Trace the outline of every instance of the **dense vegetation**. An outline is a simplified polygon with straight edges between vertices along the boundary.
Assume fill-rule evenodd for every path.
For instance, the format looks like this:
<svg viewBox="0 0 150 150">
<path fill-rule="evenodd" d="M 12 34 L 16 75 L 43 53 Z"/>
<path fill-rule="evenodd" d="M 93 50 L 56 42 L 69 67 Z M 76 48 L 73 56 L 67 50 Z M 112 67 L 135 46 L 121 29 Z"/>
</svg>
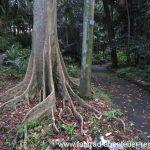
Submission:
<svg viewBox="0 0 150 150">
<path fill-rule="evenodd" d="M 150 36 L 150 32 L 149 28 L 150 24 L 149 0 L 138 0 L 140 1 L 133 0 L 128 2 L 127 9 L 125 4 L 122 4 L 117 1 L 110 1 L 106 4 L 110 6 L 110 12 L 112 23 L 112 25 L 115 35 L 112 40 L 113 40 L 113 47 L 116 47 L 118 60 L 119 65 L 126 65 L 135 67 L 149 65 L 150 61 L 150 47 L 149 42 Z M 11 45 L 18 41 L 23 48 L 31 48 L 31 35 L 33 23 L 32 19 L 33 17 L 32 8 L 33 0 L 17 1 L 2 0 L 0 3 L 0 42 L 0 53 L 5 52 L 10 49 Z M 62 0 L 58 2 L 58 28 L 59 40 L 61 47 L 62 52 L 65 57 L 65 61 L 69 63 L 74 62 L 80 62 L 82 33 L 83 11 L 83 1 L 79 2 L 75 0 L 68 1 Z M 94 46 L 93 63 L 99 63 L 104 60 L 106 61 L 110 61 L 110 54 L 112 49 L 109 45 L 109 35 L 107 31 L 107 21 L 102 1 L 96 1 L 95 10 L 95 16 L 94 39 Z"/>
</svg>

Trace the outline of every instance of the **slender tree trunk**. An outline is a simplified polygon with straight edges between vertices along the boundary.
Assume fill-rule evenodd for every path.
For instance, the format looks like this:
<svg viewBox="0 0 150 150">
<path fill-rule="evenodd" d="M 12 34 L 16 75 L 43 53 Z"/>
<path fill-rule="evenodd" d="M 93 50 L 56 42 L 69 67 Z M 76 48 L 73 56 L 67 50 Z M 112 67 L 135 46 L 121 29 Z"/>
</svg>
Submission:
<svg viewBox="0 0 150 150">
<path fill-rule="evenodd" d="M 129 65 L 131 63 L 130 56 L 129 47 L 130 41 L 131 29 L 130 16 L 129 10 L 128 1 L 126 0 L 126 8 L 127 12 L 128 24 L 128 35 L 127 48 L 126 50 L 127 62 Z"/>
<path fill-rule="evenodd" d="M 80 86 L 80 95 L 84 97 L 88 97 L 91 96 L 91 70 L 92 58 L 93 40 L 93 35 L 94 17 L 94 9 L 95 1 L 93 0 L 84 0 L 84 13 L 83 30 L 83 35 L 82 52 L 82 60 L 81 69 Z"/>
<path fill-rule="evenodd" d="M 103 2 L 104 9 L 105 11 L 107 26 L 108 33 L 109 45 L 111 49 L 111 56 L 112 66 L 113 68 L 117 68 L 118 64 L 116 49 L 116 48 L 113 41 L 115 37 L 115 33 L 113 27 L 113 25 L 111 17 L 109 8 L 108 3 L 108 1 L 106 0 L 102 0 Z"/>
</svg>

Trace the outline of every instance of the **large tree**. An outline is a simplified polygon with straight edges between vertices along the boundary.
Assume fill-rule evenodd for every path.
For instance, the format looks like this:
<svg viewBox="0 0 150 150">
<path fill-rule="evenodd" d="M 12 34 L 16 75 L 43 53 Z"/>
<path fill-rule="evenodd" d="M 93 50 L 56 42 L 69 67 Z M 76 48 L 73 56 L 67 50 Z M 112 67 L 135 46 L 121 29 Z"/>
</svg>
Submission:
<svg viewBox="0 0 150 150">
<path fill-rule="evenodd" d="M 27 120 L 30 118 L 40 119 L 48 115 L 52 114 L 53 126 L 58 133 L 59 131 L 55 124 L 54 112 L 57 110 L 56 104 L 57 100 L 56 97 L 58 96 L 62 98 L 63 102 L 63 108 L 59 115 L 61 120 L 61 115 L 63 110 L 67 110 L 72 112 L 77 120 L 79 121 L 82 134 L 83 132 L 83 119 L 81 115 L 76 110 L 75 104 L 82 106 L 93 112 L 100 113 L 86 103 L 77 95 L 78 91 L 78 86 L 73 79 L 69 77 L 59 48 L 57 32 L 57 6 L 56 0 L 34 0 L 34 22 L 33 31 L 32 50 L 26 74 L 24 80 L 19 84 L 15 87 L 7 91 L 3 96 L 1 97 L 7 101 L 4 104 L 0 105 L 0 112 L 9 107 L 14 107 L 14 108 L 18 105 L 22 103 L 30 103 L 34 96 L 37 96 L 39 99 L 39 103 L 28 112 L 23 122 L 26 128 Z"/>
<path fill-rule="evenodd" d="M 102 0 L 103 2 L 104 9 L 106 18 L 106 22 L 108 33 L 109 46 L 111 50 L 111 56 L 112 66 L 113 68 L 117 68 L 118 64 L 117 54 L 116 49 L 116 47 L 114 43 L 115 37 L 115 32 L 113 26 L 113 22 L 112 20 L 110 11 L 109 6 L 108 0 Z"/>
</svg>

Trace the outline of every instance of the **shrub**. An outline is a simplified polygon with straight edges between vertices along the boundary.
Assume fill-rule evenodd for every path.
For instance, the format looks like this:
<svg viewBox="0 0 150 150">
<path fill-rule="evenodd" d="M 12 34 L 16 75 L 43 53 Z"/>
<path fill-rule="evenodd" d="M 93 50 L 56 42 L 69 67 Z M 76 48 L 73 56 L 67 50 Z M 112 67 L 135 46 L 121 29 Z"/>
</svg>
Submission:
<svg viewBox="0 0 150 150">
<path fill-rule="evenodd" d="M 132 68 L 131 67 L 127 67 L 125 68 L 120 69 L 117 71 L 117 75 L 120 77 L 124 78 L 128 77 L 126 78 L 132 78 L 134 76 L 132 72 Z"/>
<path fill-rule="evenodd" d="M 126 56 L 124 52 L 120 51 L 117 53 L 118 61 L 120 64 L 125 64 L 126 62 Z"/>
<path fill-rule="evenodd" d="M 119 117 L 123 116 L 123 114 L 120 109 L 113 109 L 113 110 L 109 112 L 105 112 L 104 115 L 108 120 L 112 120 L 113 117 Z"/>
<path fill-rule="evenodd" d="M 28 129 L 33 129 L 41 124 L 40 123 L 38 120 L 34 119 L 31 119 L 29 120 L 27 125 Z"/>
<path fill-rule="evenodd" d="M 100 51 L 96 53 L 93 53 L 92 62 L 92 64 L 101 64 L 105 63 L 107 59 L 105 58 L 104 60 L 104 57 L 101 51 Z M 105 59 L 106 59 L 106 60 L 105 61 Z"/>
<path fill-rule="evenodd" d="M 70 136 L 71 136 L 75 133 L 74 132 L 76 126 L 73 124 L 66 124 L 68 125 L 64 125 L 65 133 Z"/>
<path fill-rule="evenodd" d="M 63 58 L 66 65 L 73 64 L 78 61 L 74 58 L 70 56 L 64 56 Z"/>
<path fill-rule="evenodd" d="M 19 74 L 24 74 L 26 70 L 29 56 L 30 55 L 30 51 L 31 50 L 22 48 L 22 46 L 18 43 L 16 43 L 12 45 L 6 52 L 6 58 L 5 63 L 8 65 L 10 65 L 14 73 Z"/>
<path fill-rule="evenodd" d="M 14 45 L 12 44 L 16 43 L 17 39 L 16 37 L 9 33 L 4 33 L 6 34 L 1 34 L 0 37 L 0 52 L 4 52 L 12 46 L 10 45 Z"/>
<path fill-rule="evenodd" d="M 102 54 L 100 53 L 93 53 L 93 61 L 97 61 L 101 60 L 102 56 Z"/>
<path fill-rule="evenodd" d="M 132 67 L 130 67 L 122 68 L 117 71 L 117 75 L 120 77 L 130 79 L 135 79 L 133 80 L 141 78 L 143 80 L 147 82 L 150 82 L 150 75 L 149 77 L 150 71 L 150 66 L 143 66 L 142 68 L 136 67 L 138 68 Z"/>
<path fill-rule="evenodd" d="M 77 65 L 69 65 L 68 70 L 69 75 L 73 77 L 76 77 L 78 73 L 78 71 L 79 69 Z"/>
</svg>

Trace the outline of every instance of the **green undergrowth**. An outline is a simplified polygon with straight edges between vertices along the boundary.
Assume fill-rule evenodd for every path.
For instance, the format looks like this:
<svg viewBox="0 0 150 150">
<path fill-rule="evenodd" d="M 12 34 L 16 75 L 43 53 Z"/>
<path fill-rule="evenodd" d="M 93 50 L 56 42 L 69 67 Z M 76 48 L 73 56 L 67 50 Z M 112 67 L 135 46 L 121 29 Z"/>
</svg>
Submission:
<svg viewBox="0 0 150 150">
<path fill-rule="evenodd" d="M 136 82 L 140 82 L 143 86 L 148 87 L 150 87 L 150 66 L 147 66 L 143 67 L 135 67 L 137 68 L 133 67 L 127 67 L 119 69 L 118 69 L 116 73 L 117 75 L 118 76 L 122 78 L 123 78 Z"/>
<path fill-rule="evenodd" d="M 24 76 L 24 75 L 26 71 L 29 57 L 30 53 L 30 50 L 26 48 L 23 48 L 21 44 L 19 43 L 15 43 L 13 44 L 5 50 L 5 58 L 3 64 L 5 66 L 0 66 L 0 74 L 12 74 L 13 76 L 20 77 Z"/>
<path fill-rule="evenodd" d="M 18 70 L 12 66 L 1 66 L 0 69 L 0 75 L 6 74 L 7 75 L 12 75 L 12 76 L 20 78 L 24 76 L 24 72 L 18 72 Z"/>
<path fill-rule="evenodd" d="M 27 124 L 28 134 L 27 140 L 28 144 L 28 150 L 46 150 L 47 146 L 49 145 L 53 145 L 54 141 L 53 142 L 54 139 L 58 141 L 62 140 L 63 136 L 65 140 L 67 136 L 67 141 L 63 141 L 65 142 L 69 141 L 70 142 L 75 142 L 80 141 L 82 142 L 86 140 L 86 137 L 79 134 L 79 125 L 75 123 L 71 122 L 67 124 L 64 124 L 64 123 L 60 121 L 56 121 L 56 125 L 60 132 L 59 134 L 55 133 L 55 132 L 52 125 L 52 119 L 50 115 L 49 117 L 45 117 L 43 120 L 30 119 Z M 117 120 L 114 120 L 113 117 L 121 118 L 125 117 L 124 116 L 120 109 L 114 107 L 112 100 L 107 94 L 98 87 L 93 87 L 94 92 L 94 96 L 101 100 L 103 100 L 107 102 L 110 106 L 104 110 L 102 112 L 103 116 L 105 116 L 106 120 L 106 122 L 104 123 L 95 116 L 94 115 L 89 118 L 89 114 L 82 114 L 85 122 L 88 122 L 91 126 L 86 130 L 89 130 L 89 134 L 95 137 L 103 136 L 106 134 L 114 134 L 114 131 L 118 130 L 118 132 L 122 132 L 122 128 Z M 24 134 L 25 131 L 23 126 L 21 125 L 17 127 L 17 133 L 14 138 L 16 141 L 9 139 L 9 134 L 5 140 L 5 143 L 8 143 L 8 141 L 12 141 L 11 145 L 11 149 L 18 150 L 23 150 L 23 146 Z M 130 133 L 133 129 L 133 128 L 127 125 L 127 132 Z M 133 137 L 131 138 L 134 140 L 137 138 Z M 116 137 L 114 135 L 114 138 L 118 138 Z"/>
<path fill-rule="evenodd" d="M 111 106 L 115 105 L 114 104 L 114 100 L 103 90 L 99 87 L 93 86 L 92 88 L 94 92 L 94 97 L 98 97 L 105 101 Z"/>
<path fill-rule="evenodd" d="M 73 77 L 78 77 L 79 73 L 79 66 L 77 64 L 73 64 L 71 65 L 67 65 L 67 69 L 70 76 Z"/>
<path fill-rule="evenodd" d="M 0 80 L 0 86 L 6 85 L 5 84 L 6 82 L 2 80 Z"/>
<path fill-rule="evenodd" d="M 123 117 L 124 114 L 123 113 L 120 109 L 118 109 L 114 102 L 114 100 L 104 91 L 102 89 L 98 87 L 93 87 L 93 88 L 95 92 L 95 96 L 96 96 L 103 100 L 107 102 L 108 104 L 112 109 L 111 111 L 106 111 L 102 114 L 106 117 L 107 120 L 112 120 L 114 116 L 115 117 L 119 117 L 119 118 Z"/>
</svg>

